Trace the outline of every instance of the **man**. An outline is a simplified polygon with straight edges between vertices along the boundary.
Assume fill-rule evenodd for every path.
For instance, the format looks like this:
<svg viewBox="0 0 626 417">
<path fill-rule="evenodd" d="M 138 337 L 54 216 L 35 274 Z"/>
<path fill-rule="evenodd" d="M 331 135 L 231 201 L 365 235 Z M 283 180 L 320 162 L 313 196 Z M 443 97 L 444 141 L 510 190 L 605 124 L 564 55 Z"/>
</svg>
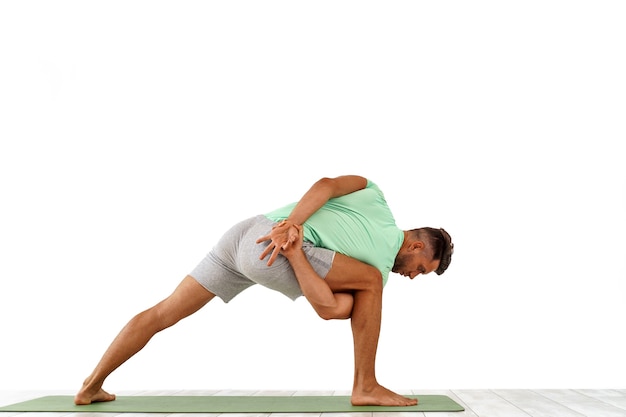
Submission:
<svg viewBox="0 0 626 417">
<path fill-rule="evenodd" d="M 169 297 L 131 319 L 114 340 L 75 397 L 75 404 L 87 404 L 98 401 L 112 401 L 116 397 L 101 388 L 109 374 L 144 347 L 153 335 L 195 312 L 216 296 L 227 302 L 251 285 L 260 284 L 280 292 L 293 299 L 303 294 L 321 317 L 327 319 L 351 319 L 354 343 L 355 369 L 351 401 L 355 405 L 382 405 L 403 406 L 414 405 L 418 401 L 397 394 L 380 385 L 375 378 L 375 361 L 381 322 L 382 290 L 390 271 L 412 278 L 432 272 L 442 274 L 450 264 L 453 247 L 449 236 L 443 229 L 423 228 L 404 231 L 398 229 L 381 191 L 375 184 L 360 176 L 344 176 L 335 178 L 322 178 L 307 191 L 299 202 L 267 214 L 256 216 L 239 223 L 225 233 L 218 243 L 199 265 L 183 280 Z"/>
</svg>

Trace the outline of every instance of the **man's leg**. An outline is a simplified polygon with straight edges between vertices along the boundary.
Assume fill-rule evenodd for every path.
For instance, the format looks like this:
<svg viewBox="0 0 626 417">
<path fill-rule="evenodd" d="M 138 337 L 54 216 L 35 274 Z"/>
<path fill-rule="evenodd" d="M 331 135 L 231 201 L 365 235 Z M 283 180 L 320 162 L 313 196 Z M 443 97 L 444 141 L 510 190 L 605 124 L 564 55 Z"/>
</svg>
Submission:
<svg viewBox="0 0 626 417">
<path fill-rule="evenodd" d="M 353 296 L 353 303 L 351 321 L 354 343 L 355 374 L 351 401 L 355 405 L 383 405 L 402 406 L 415 405 L 417 400 L 404 397 L 389 390 L 378 384 L 375 374 L 375 362 L 381 324 L 382 298 L 382 279 L 379 271 L 371 266 L 337 252 L 334 259 L 333 264 L 325 280 L 333 292 L 351 292 Z"/>
<path fill-rule="evenodd" d="M 117 368 L 136 353 L 141 350 L 156 333 L 173 325 L 182 319 L 197 311 L 211 300 L 215 295 L 204 288 L 192 276 L 186 276 L 171 295 L 156 305 L 132 318 L 113 341 L 90 376 L 85 380 L 81 389 L 74 398 L 76 404 L 88 404 L 99 401 L 114 401 L 115 396 L 104 391 L 102 386 L 106 378 Z"/>
</svg>

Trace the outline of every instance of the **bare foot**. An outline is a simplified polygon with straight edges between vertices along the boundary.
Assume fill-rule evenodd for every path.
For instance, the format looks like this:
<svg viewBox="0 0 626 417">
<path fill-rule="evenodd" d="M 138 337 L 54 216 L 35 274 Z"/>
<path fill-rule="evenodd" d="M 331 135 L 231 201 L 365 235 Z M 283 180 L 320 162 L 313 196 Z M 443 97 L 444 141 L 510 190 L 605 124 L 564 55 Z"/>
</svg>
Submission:
<svg viewBox="0 0 626 417">
<path fill-rule="evenodd" d="M 76 395 L 73 402 L 77 405 L 87 405 L 93 402 L 101 402 L 112 401 L 116 398 L 114 394 L 110 394 L 106 392 L 101 388 L 93 394 L 83 386 L 83 387 Z"/>
<path fill-rule="evenodd" d="M 395 393 L 379 385 L 378 385 L 373 389 L 368 391 L 355 389 L 352 394 L 351 401 L 352 405 L 357 406 L 371 405 L 380 406 L 410 406 L 417 405 L 418 401 L 417 399 L 408 398 Z"/>
</svg>

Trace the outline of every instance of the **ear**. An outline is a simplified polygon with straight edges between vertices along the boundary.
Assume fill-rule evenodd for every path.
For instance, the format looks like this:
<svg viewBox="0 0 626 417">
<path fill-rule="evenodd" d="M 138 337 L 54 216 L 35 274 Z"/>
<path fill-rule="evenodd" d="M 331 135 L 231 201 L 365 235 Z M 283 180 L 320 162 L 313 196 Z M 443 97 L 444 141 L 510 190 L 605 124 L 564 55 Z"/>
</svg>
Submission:
<svg viewBox="0 0 626 417">
<path fill-rule="evenodd" d="M 418 240 L 411 242 L 410 249 L 413 250 L 421 250 L 425 248 L 425 246 L 424 242 Z"/>
</svg>

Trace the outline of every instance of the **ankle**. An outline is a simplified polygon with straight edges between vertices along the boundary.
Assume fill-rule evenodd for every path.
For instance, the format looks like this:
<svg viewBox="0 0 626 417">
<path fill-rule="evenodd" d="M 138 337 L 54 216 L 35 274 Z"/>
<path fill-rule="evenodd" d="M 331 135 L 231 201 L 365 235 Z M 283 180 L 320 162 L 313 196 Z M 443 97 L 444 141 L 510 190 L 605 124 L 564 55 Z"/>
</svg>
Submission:
<svg viewBox="0 0 626 417">
<path fill-rule="evenodd" d="M 353 391 L 364 392 L 371 392 L 375 390 L 380 385 L 374 377 L 370 378 L 364 378 L 356 379 L 353 386 Z"/>
<path fill-rule="evenodd" d="M 81 391 L 86 392 L 96 392 L 101 388 L 103 381 L 99 381 L 95 379 L 93 375 L 91 375 L 85 379 L 83 383 L 83 385 Z"/>
</svg>

